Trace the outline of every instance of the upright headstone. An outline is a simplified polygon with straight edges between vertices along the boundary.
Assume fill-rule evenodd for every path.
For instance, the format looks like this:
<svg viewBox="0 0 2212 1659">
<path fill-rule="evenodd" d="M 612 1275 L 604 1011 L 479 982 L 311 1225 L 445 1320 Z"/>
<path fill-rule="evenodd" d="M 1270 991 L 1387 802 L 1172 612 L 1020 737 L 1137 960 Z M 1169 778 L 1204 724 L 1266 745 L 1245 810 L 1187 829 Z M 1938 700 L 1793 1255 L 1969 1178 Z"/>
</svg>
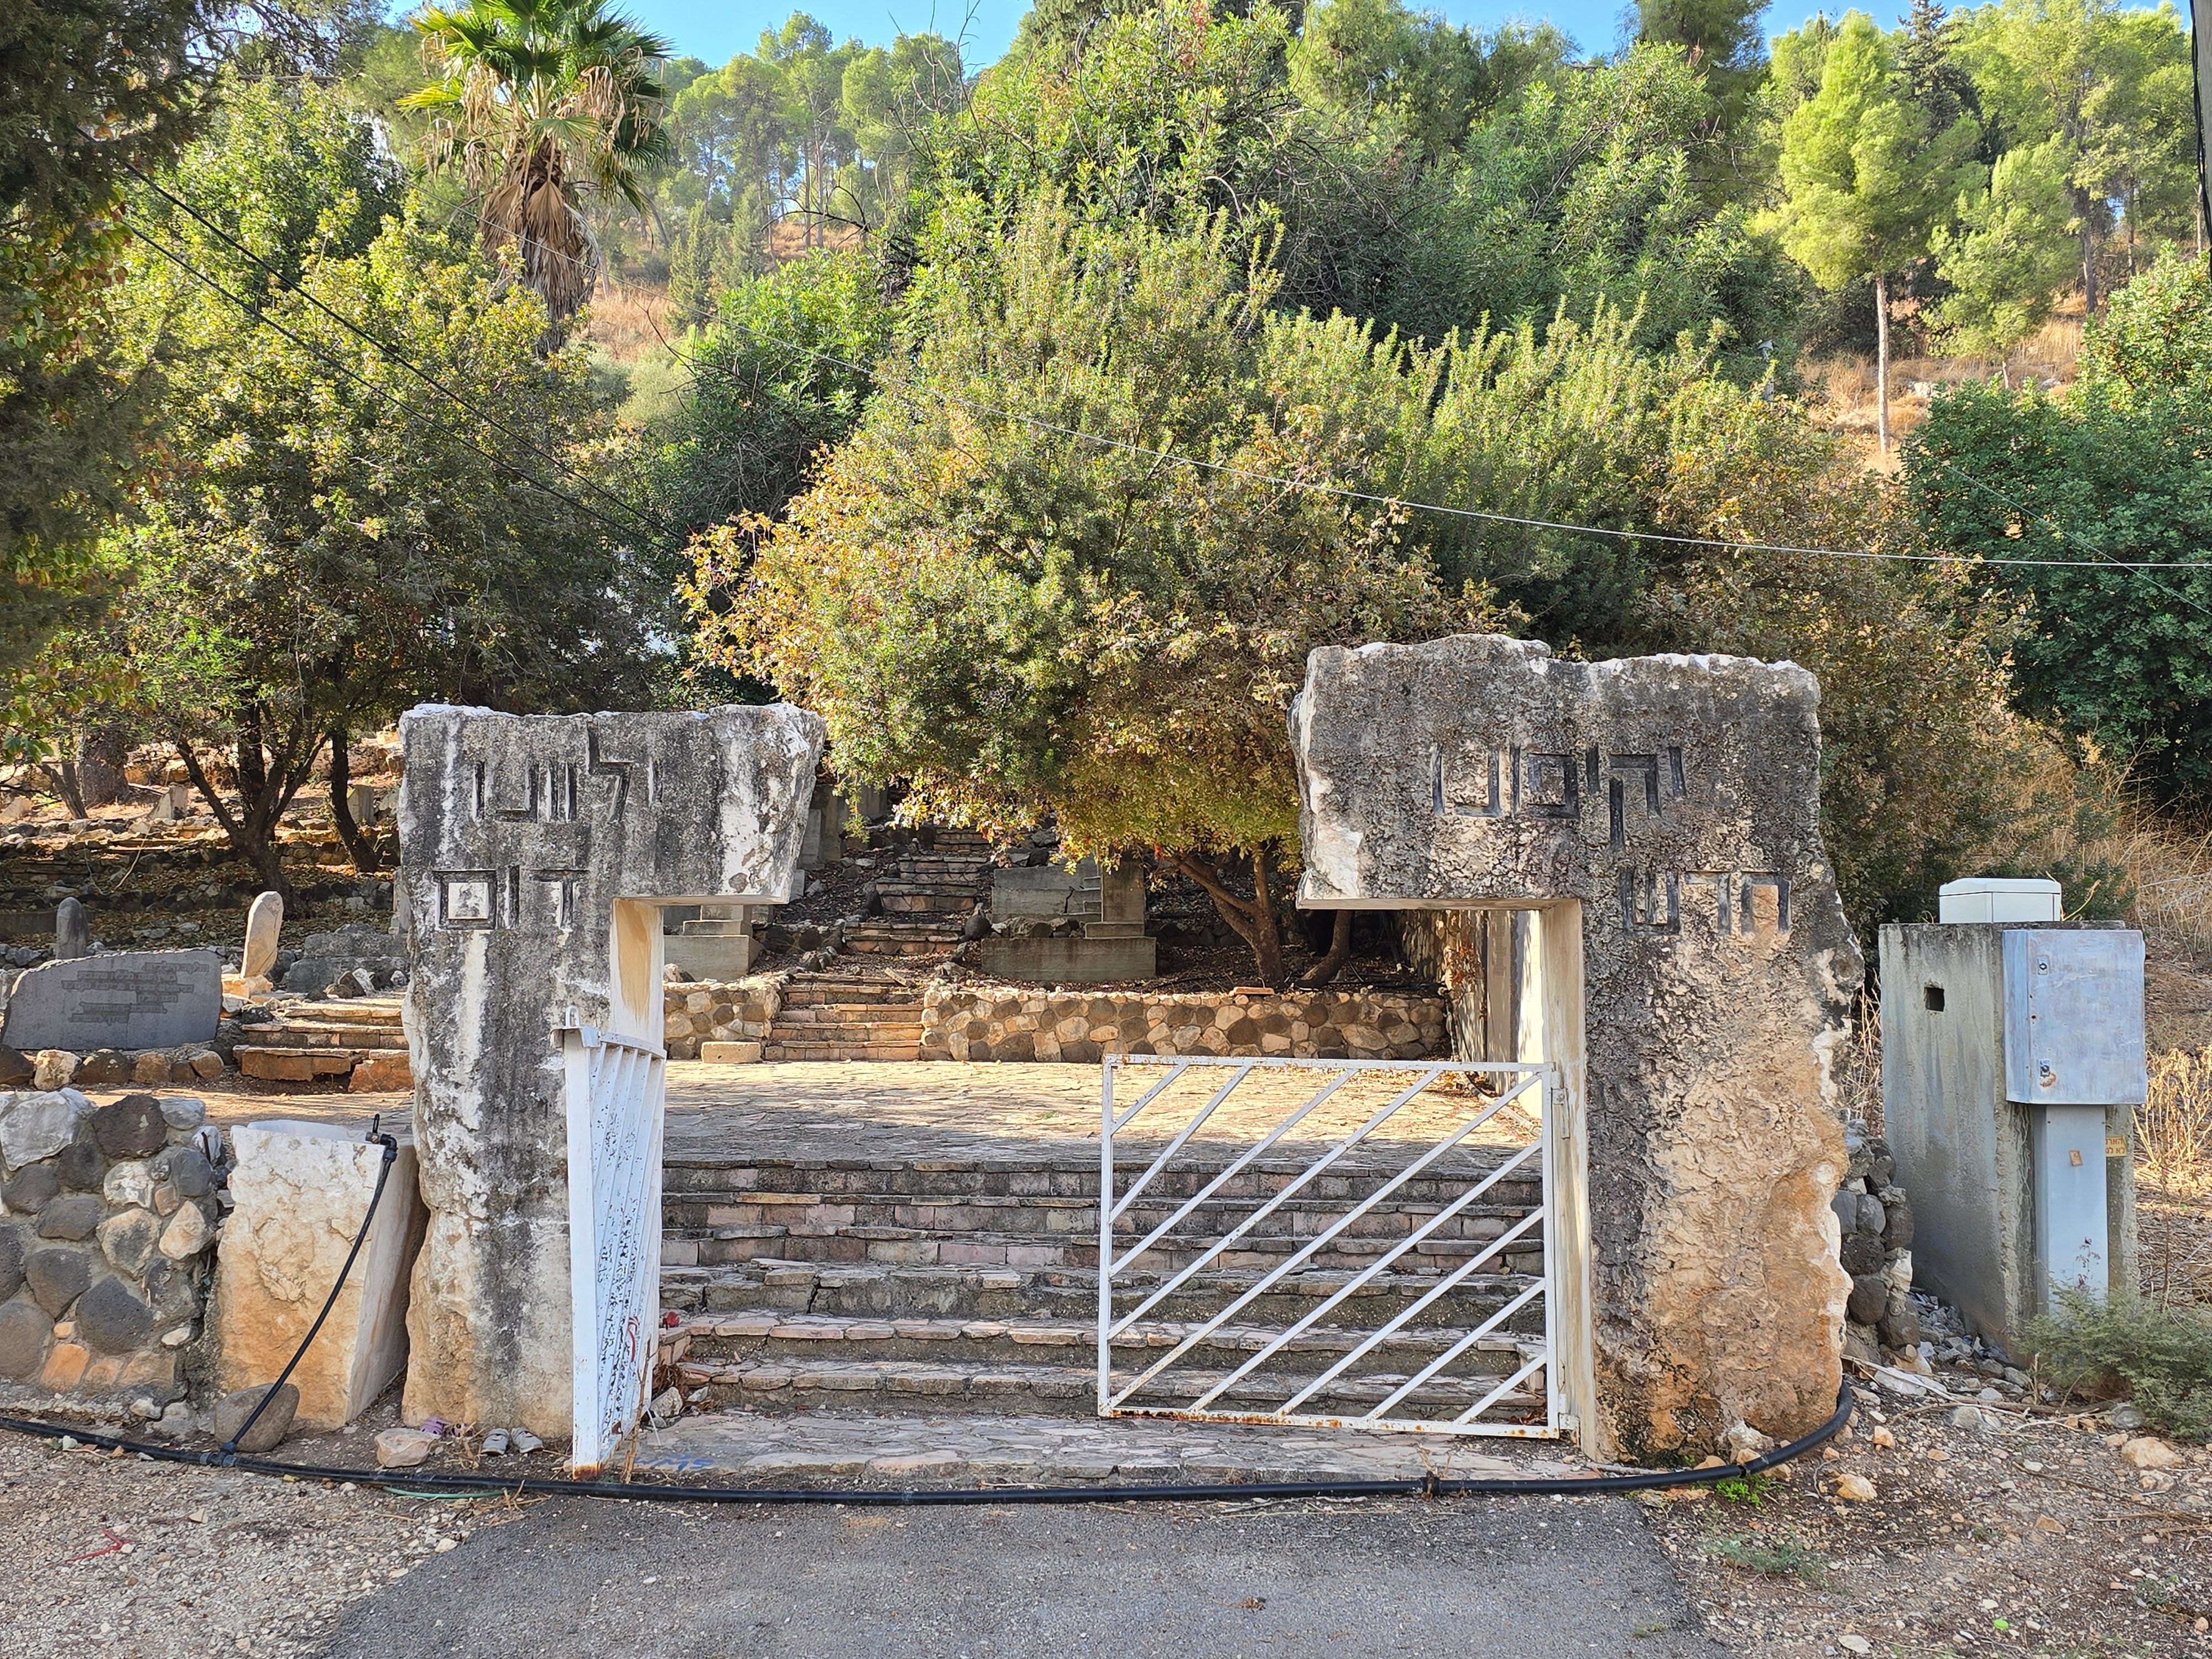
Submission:
<svg viewBox="0 0 2212 1659">
<path fill-rule="evenodd" d="M 1559 1315 L 1569 1378 L 1580 1372 L 1586 1438 L 1643 1456 L 1714 1445 L 1738 1422 L 1780 1437 L 1814 1426 L 1834 1408 L 1846 1292 L 1832 1200 L 1845 1166 L 1834 1067 L 1863 968 L 1819 834 L 1818 684 L 1802 668 L 1741 659 L 1674 656 L 1592 663 L 1557 661 L 1542 643 L 1462 635 L 1424 644 L 1316 650 L 1290 720 L 1302 787 L 1303 905 L 1323 908 L 1532 908 L 1522 1023 L 1565 1078 L 1549 1230 L 1571 1260 L 1588 1250 Z"/>
<path fill-rule="evenodd" d="M 87 956 L 90 952 L 91 939 L 88 919 L 82 902 L 73 896 L 63 899 L 57 908 L 53 958 L 58 961 L 70 961 Z"/>
<path fill-rule="evenodd" d="M 781 903 L 790 899 L 823 730 L 817 716 L 787 707 L 720 708 L 705 713 L 526 717 L 430 705 L 404 715 L 399 848 L 413 950 L 408 1024 L 427 1236 L 414 1273 L 404 1414 L 573 1434 L 575 1467 L 591 1470 L 612 1454 L 649 1378 L 658 1317 L 663 947 L 659 908 L 665 903 Z"/>
<path fill-rule="evenodd" d="M 246 921 L 240 971 L 244 978 L 266 978 L 270 976 L 278 949 L 284 908 L 282 894 L 270 890 L 258 894 L 250 907 Z"/>
</svg>

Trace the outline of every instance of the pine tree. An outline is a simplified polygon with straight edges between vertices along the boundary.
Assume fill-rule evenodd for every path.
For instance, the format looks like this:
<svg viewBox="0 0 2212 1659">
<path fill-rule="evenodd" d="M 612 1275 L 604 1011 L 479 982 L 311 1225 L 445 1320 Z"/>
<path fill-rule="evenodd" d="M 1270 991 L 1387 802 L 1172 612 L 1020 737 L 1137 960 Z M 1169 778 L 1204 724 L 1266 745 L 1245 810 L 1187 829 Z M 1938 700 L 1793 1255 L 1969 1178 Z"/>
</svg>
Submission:
<svg viewBox="0 0 2212 1659">
<path fill-rule="evenodd" d="M 1848 16 L 1827 56 L 1818 94 L 1791 112 L 1784 124 L 1780 161 L 1784 200 L 1771 219 L 1788 251 L 1822 287 L 1835 290 L 1871 277 L 1876 299 L 1878 442 L 1888 453 L 1889 279 L 1926 255 L 1932 230 L 1952 199 L 1972 182 L 1972 126 L 1966 118 L 1939 131 L 1910 88 L 1890 41 L 1862 14 Z"/>
</svg>

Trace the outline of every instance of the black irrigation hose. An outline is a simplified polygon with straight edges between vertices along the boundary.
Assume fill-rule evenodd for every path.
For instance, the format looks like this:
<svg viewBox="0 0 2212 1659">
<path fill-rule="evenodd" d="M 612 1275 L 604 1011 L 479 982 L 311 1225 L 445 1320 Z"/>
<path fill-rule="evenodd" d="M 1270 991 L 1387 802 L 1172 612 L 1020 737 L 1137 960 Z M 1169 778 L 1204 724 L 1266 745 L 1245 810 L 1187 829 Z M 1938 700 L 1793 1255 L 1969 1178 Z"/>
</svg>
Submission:
<svg viewBox="0 0 2212 1659">
<path fill-rule="evenodd" d="M 1846 1377 L 1832 1417 L 1811 1433 L 1746 1463 L 1590 1478 L 1446 1478 L 1431 1474 L 1405 1479 L 1082 1486 L 864 1489 L 726 1487 L 367 1469 L 283 1462 L 215 1450 L 196 1451 L 131 1441 L 42 1421 L 0 1416 L 0 1429 L 48 1438 L 64 1434 L 94 1448 L 137 1453 L 153 1460 L 275 1475 L 404 1488 L 425 1496 L 446 1493 L 572 1495 L 661 1503 L 845 1504 L 859 1507 L 922 1507 L 1008 1504 L 1076 1504 L 1341 1497 L 1498 1495 L 1580 1495 L 1660 1490 L 1748 1479 L 1803 1455 L 1830 1439 L 1848 1423 L 1854 1409 L 1852 1385 Z"/>
<path fill-rule="evenodd" d="M 1430 1473 L 1418 1478 L 1057 1487 L 975 1487 L 861 1489 L 692 1486 L 672 1483 L 635 1484 L 538 1477 L 381 1470 L 286 1462 L 238 1454 L 235 1446 L 294 1370 L 327 1317 L 365 1239 L 398 1151 L 396 1142 L 373 1121 L 368 1138 L 384 1147 L 384 1158 L 365 1218 L 328 1300 L 289 1362 L 235 1434 L 218 1449 L 198 1451 L 137 1441 L 38 1419 L 0 1415 L 0 1430 L 44 1438 L 68 1436 L 80 1444 L 161 1462 L 278 1476 L 399 1488 L 423 1496 L 453 1493 L 572 1495 L 661 1503 L 831 1504 L 860 1507 L 925 1507 L 1011 1504 L 1066 1504 L 1134 1502 L 1223 1501 L 1293 1498 L 1492 1495 L 1581 1495 L 1662 1490 L 1747 1480 L 1795 1459 L 1829 1441 L 1848 1424 L 1855 1408 L 1852 1384 L 1846 1375 L 1832 1416 L 1814 1431 L 1747 1462 L 1699 1468 L 1583 1478 L 1445 1478 Z"/>
</svg>

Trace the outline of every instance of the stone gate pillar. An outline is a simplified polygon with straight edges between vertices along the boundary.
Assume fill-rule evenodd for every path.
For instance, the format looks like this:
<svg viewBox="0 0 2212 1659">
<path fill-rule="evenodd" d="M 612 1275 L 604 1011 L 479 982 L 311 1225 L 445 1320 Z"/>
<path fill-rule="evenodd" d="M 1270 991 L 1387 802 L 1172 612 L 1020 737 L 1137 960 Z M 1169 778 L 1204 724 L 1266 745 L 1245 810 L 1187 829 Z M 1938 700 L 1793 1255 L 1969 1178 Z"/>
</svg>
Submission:
<svg viewBox="0 0 2212 1659">
<path fill-rule="evenodd" d="M 413 963 L 405 1012 L 416 1088 L 414 1121 L 428 1229 L 413 1274 L 404 1413 L 574 1437 L 580 1465 L 597 1463 L 610 1425 L 634 1420 L 639 1370 L 649 1367 L 658 1300 L 663 903 L 783 902 L 791 896 L 823 732 L 818 716 L 786 706 L 544 718 L 426 704 L 404 715 L 399 852 Z M 572 1325 L 572 1305 L 606 1329 Z M 571 1176 L 579 1228 L 571 1240 Z"/>
<path fill-rule="evenodd" d="M 1558 661 L 1540 642 L 1459 635 L 1419 645 L 1317 649 L 1290 719 L 1302 790 L 1304 907 L 1537 910 L 1522 994 L 1523 1058 L 1558 1060 L 1565 1077 L 1555 1213 L 1571 1263 L 1587 1252 L 1560 1312 L 1570 1399 L 1581 1398 L 1586 1443 L 1642 1456 L 1711 1448 L 1738 1422 L 1780 1438 L 1813 1428 L 1832 1410 L 1839 1383 L 1844 1278 L 1832 1200 L 1845 1162 L 1832 1066 L 1863 969 L 1818 831 L 1818 684 L 1802 668 L 1735 658 L 1668 656 L 1592 663 Z"/>
</svg>

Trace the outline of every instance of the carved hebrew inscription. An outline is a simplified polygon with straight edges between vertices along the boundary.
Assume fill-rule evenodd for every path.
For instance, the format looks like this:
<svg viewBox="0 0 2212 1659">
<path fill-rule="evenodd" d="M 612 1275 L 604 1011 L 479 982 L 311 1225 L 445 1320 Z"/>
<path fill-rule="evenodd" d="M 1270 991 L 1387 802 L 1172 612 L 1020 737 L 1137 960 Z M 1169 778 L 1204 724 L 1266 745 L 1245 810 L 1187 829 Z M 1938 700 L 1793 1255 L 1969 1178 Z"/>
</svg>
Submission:
<svg viewBox="0 0 2212 1659">
<path fill-rule="evenodd" d="M 489 852 L 480 854 L 485 867 L 444 867 L 433 871 L 438 897 L 435 926 L 447 930 L 566 932 L 576 926 L 578 889 L 587 873 L 580 863 L 590 827 L 625 822 L 635 787 L 646 805 L 657 804 L 660 773 L 654 757 L 635 757 L 605 752 L 598 729 L 586 726 L 582 732 L 582 753 L 563 760 L 530 759 L 517 766 L 483 759 L 473 763 L 470 823 L 488 827 L 477 835 L 488 841 L 499 825 L 576 824 L 586 838 L 578 842 L 579 862 L 549 866 L 498 861 Z"/>
<path fill-rule="evenodd" d="M 1437 817 L 1548 821 L 1582 829 L 1586 814 L 1602 810 L 1605 846 L 1616 852 L 1630 850 L 1641 823 L 1664 819 L 1670 807 L 1688 798 L 1688 774 L 1680 744 L 1644 750 L 1613 750 L 1594 745 L 1571 751 L 1480 745 L 1460 751 L 1467 759 L 1455 765 L 1441 744 L 1431 750 L 1432 811 Z M 1617 875 L 1620 924 L 1630 933 L 1680 936 L 1687 915 L 1721 939 L 1742 940 L 1788 934 L 1790 924 L 1788 878 L 1764 871 L 1673 869 L 1624 866 Z"/>
<path fill-rule="evenodd" d="M 1604 799 L 1608 806 L 1612 845 L 1624 847 L 1628 814 L 1636 802 L 1649 817 L 1660 817 L 1663 802 L 1686 799 L 1687 780 L 1680 746 L 1650 752 L 1604 751 L 1595 746 L 1575 751 L 1540 750 L 1518 747 L 1480 749 L 1468 785 L 1458 782 L 1442 744 L 1431 749 L 1432 805 L 1437 817 L 1549 819 L 1580 823 L 1587 800 Z"/>
</svg>

